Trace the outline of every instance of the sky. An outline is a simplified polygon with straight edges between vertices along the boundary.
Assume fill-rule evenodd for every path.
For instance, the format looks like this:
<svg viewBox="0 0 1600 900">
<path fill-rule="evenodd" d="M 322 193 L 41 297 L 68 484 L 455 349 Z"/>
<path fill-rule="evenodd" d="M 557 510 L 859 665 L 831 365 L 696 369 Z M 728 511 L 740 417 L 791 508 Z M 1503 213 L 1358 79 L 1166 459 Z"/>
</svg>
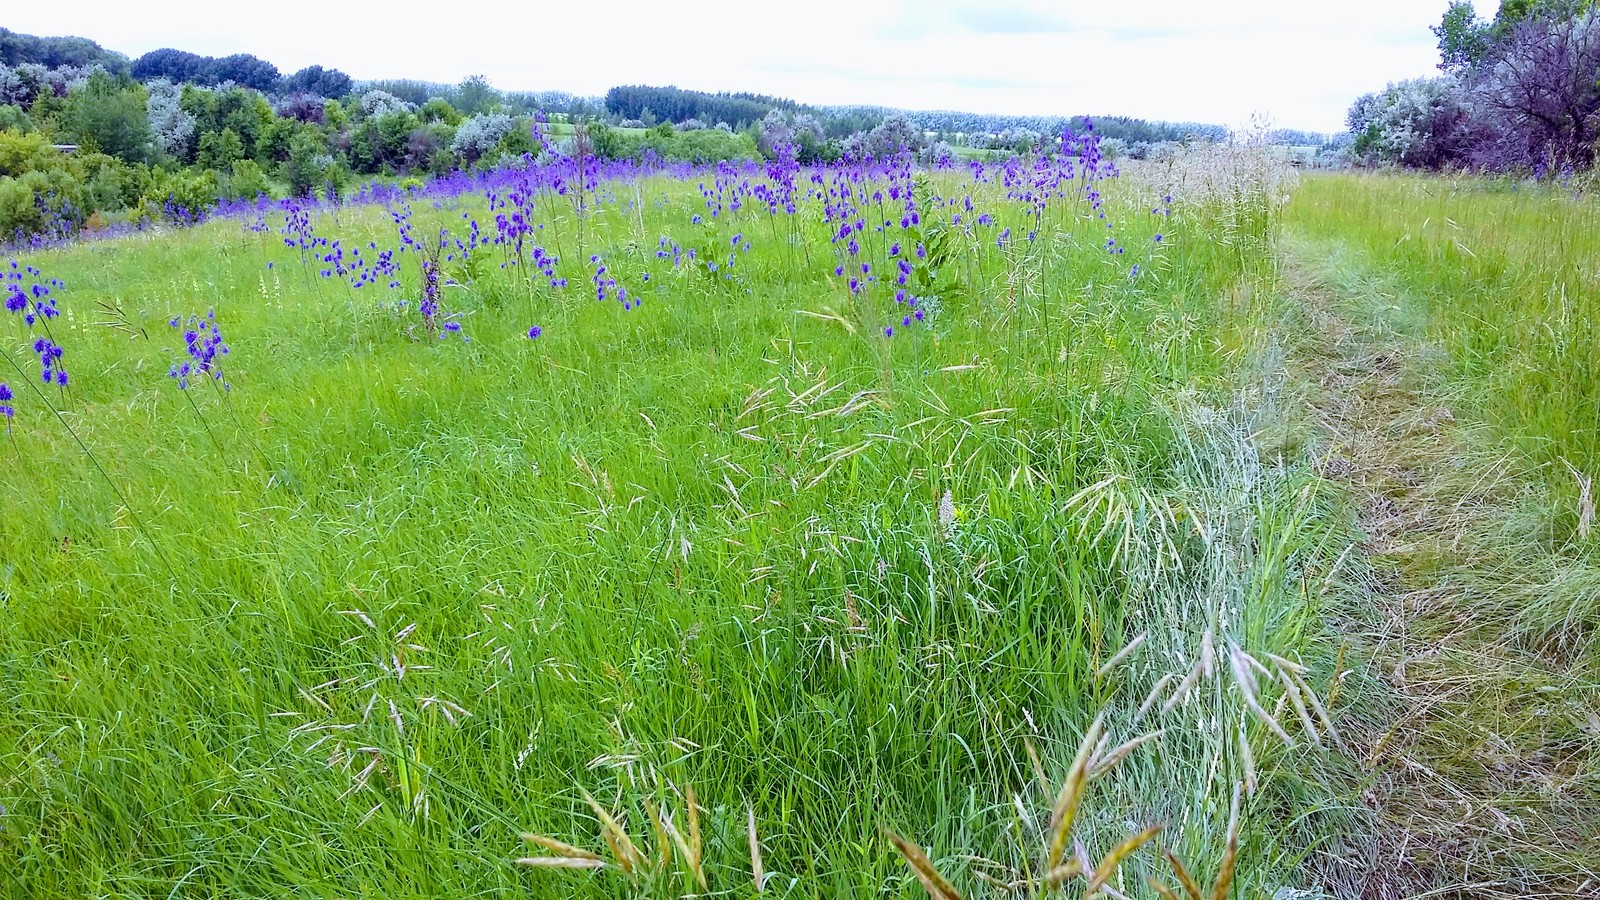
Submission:
<svg viewBox="0 0 1600 900">
<path fill-rule="evenodd" d="M 731 3 L 720 0 L 632 0 L 417 2 L 232 5 L 207 0 L 68 0 L 64 2 L 8 4 L 0 25 L 28 34 L 77 34 L 134 57 L 155 48 L 173 47 L 207 55 L 255 53 L 287 73 L 312 63 L 340 69 L 359 79 L 407 78 L 452 83 L 480 74 L 500 89 L 600 94 L 615 84 L 665 84 L 706 91 L 752 91 L 819 105 L 849 104 L 1036 115 L 1098 114 L 1241 126 L 1260 114 L 1277 127 L 1342 131 L 1345 112 L 1356 97 L 1393 81 L 1436 73 L 1436 41 L 1429 29 L 1442 15 L 1448 0 L 1142 0 L 1115 2 L 1020 0 L 809 0 L 795 3 Z"/>
</svg>

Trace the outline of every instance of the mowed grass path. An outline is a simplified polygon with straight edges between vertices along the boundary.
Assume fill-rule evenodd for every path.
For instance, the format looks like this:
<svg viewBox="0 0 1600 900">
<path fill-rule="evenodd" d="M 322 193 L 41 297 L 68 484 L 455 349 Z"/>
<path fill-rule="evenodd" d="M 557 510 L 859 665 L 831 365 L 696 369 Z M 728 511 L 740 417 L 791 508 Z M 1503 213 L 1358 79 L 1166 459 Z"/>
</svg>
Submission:
<svg viewBox="0 0 1600 900">
<path fill-rule="evenodd" d="M 528 291 L 491 263 L 478 281 L 443 293 L 470 341 L 432 338 L 375 294 L 317 278 L 274 234 L 248 234 L 237 220 L 39 254 L 28 260 L 67 282 L 55 328 L 73 386 L 50 397 L 93 461 L 14 370 L 18 414 L 0 448 L 0 884 L 10 896 L 475 896 L 513 889 L 541 897 L 628 893 L 619 876 L 517 870 L 521 828 L 599 846 L 581 787 L 649 832 L 639 802 L 697 788 L 712 888 L 750 894 L 746 811 L 753 812 L 773 889 L 817 897 L 918 890 L 879 828 L 910 834 L 966 882 L 964 852 L 1005 860 L 1038 854 L 1012 800 L 1047 809 L 1025 747 L 1030 738 L 1058 780 L 1095 712 L 1112 705 L 1124 727 L 1152 682 L 1196 653 L 1207 604 L 1236 603 L 1243 639 L 1293 655 L 1320 631 L 1307 568 L 1324 551 L 1299 483 L 1282 474 L 1245 484 L 1240 585 L 1207 598 L 1207 583 L 1161 561 L 1216 560 L 1200 537 L 1173 526 L 1170 547 L 1139 548 L 1184 496 L 1197 512 L 1194 404 L 1230 405 L 1271 304 L 1240 299 L 1238 261 L 1183 214 L 1156 218 L 1130 186 L 1111 189 L 1120 258 L 1104 253 L 1105 225 L 1078 209 L 1058 214 L 1036 245 L 1006 258 L 985 239 L 928 323 L 881 336 L 900 313 L 888 299 L 856 303 L 832 274 L 819 209 L 790 227 L 764 218 L 690 227 L 701 200 L 693 185 L 652 179 L 601 208 L 586 238 L 642 306 L 597 303 L 569 247 L 569 292 Z M 1139 757 L 1090 817 L 1103 854 L 1132 821 L 1183 820 L 1167 841 L 1201 865 L 1217 855 L 1239 757 L 1195 724 L 1243 709 L 1220 688 L 1177 720 L 1191 732 Z M 1277 762 L 1269 740 L 1256 748 L 1270 791 L 1251 803 L 1247 884 L 1281 884 L 1307 846 L 1274 814 L 1310 788 Z M 169 320 L 211 309 L 229 346 L 226 394 L 202 378 L 185 393 L 166 374 L 183 347 Z M 660 236 L 723 247 L 741 230 L 754 244 L 730 284 L 656 258 Z M 386 212 L 372 208 L 318 214 L 319 234 L 393 245 Z M 1143 631 L 1156 635 L 1124 683 L 1094 671 Z M 1127 486 L 1122 506 L 1067 502 L 1094 484 Z M 461 209 L 417 206 L 419 223 L 462 229 Z M 19 322 L 4 322 L 6 351 L 31 369 Z M 1153 593 L 1160 578 L 1189 579 L 1193 592 Z M 992 184 L 984 200 L 1022 233 Z M 649 888 L 674 897 L 685 885 L 672 875 Z M 401 294 L 416 303 L 414 256 Z M 946 492 L 956 521 L 940 524 Z"/>
</svg>

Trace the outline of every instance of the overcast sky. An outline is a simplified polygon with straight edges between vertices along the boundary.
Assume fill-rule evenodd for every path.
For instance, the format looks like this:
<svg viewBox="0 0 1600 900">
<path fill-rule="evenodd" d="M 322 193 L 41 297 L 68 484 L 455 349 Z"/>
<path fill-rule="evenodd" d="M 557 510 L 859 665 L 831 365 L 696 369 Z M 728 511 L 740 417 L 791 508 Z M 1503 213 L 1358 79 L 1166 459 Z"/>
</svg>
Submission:
<svg viewBox="0 0 1600 900">
<path fill-rule="evenodd" d="M 580 0 L 558 3 L 508 2 L 221 4 L 211 0 L 9 2 L 0 24 L 23 33 L 83 35 L 131 56 L 168 46 L 214 56 L 244 51 L 267 59 L 286 73 L 313 63 L 341 69 L 359 79 L 404 77 L 452 83 L 479 73 L 501 88 L 597 94 L 616 84 L 672 84 L 690 89 L 763 92 L 814 104 L 860 104 L 1021 114 L 1109 114 L 1238 125 L 1263 112 L 1278 126 L 1324 131 L 1342 130 L 1345 110 L 1356 96 L 1395 80 L 1434 73 L 1437 54 L 1429 26 L 1439 21 L 1448 0 L 1155 0 L 1052 2 L 1025 0 L 806 0 L 792 3 L 729 3 L 716 0 Z"/>
</svg>

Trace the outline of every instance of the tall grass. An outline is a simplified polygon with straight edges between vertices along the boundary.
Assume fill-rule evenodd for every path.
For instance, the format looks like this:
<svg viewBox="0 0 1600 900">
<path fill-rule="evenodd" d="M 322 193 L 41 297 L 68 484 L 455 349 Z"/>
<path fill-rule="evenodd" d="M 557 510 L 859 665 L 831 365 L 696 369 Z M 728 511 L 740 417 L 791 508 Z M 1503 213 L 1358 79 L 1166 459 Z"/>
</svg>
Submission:
<svg viewBox="0 0 1600 900">
<path fill-rule="evenodd" d="M 1339 239 L 1366 256 L 1366 264 L 1389 275 L 1406 291 L 1405 309 L 1421 315 L 1422 334 L 1446 350 L 1457 389 L 1452 398 L 1471 418 L 1492 424 L 1502 442 L 1532 460 L 1561 501 L 1550 513 L 1548 540 L 1556 545 L 1586 540 L 1592 532 L 1584 518 L 1583 487 L 1600 468 L 1600 274 L 1600 208 L 1593 199 L 1543 187 L 1466 178 L 1375 177 L 1322 174 L 1306 179 L 1290 210 L 1291 226 L 1308 236 Z"/>
<path fill-rule="evenodd" d="M 76 381 L 58 402 L 125 502 L 43 414 L 19 409 L 0 482 L 0 879 L 14 896 L 156 895 L 557 896 L 750 890 L 754 842 L 768 893 L 871 897 L 919 890 L 883 828 L 928 848 L 933 866 L 964 888 L 1027 876 L 1046 827 L 1051 785 L 1067 776 L 1089 723 L 1102 714 L 1109 744 L 1161 730 L 1095 785 L 1076 835 L 1096 860 L 1142 826 L 1171 822 L 1160 841 L 1202 873 L 1222 866 L 1236 784 L 1249 783 L 1238 845 L 1238 888 L 1251 896 L 1308 881 L 1301 865 L 1323 835 L 1351 827 L 1321 773 L 1333 735 L 1295 710 L 1331 688 L 1327 566 L 1345 546 L 1327 497 L 1294 449 L 1260 444 L 1278 409 L 1269 327 L 1279 312 L 1258 277 L 1267 231 L 1244 254 L 1215 252 L 1208 199 L 1157 217 L 1134 187 L 1110 189 L 1122 258 L 1104 253 L 1105 224 L 1086 214 L 1056 218 L 1027 256 L 977 264 L 923 326 L 883 339 L 873 312 L 799 258 L 828 242 L 817 212 L 796 218 L 793 242 L 760 229 L 733 291 L 653 259 L 658 236 L 680 233 L 702 202 L 693 184 L 661 179 L 605 186 L 588 222 L 588 250 L 654 287 L 639 310 L 539 292 L 494 269 L 444 294 L 471 341 L 422 339 L 391 308 L 301 273 L 298 254 L 231 222 L 52 251 L 34 262 L 68 280 L 61 326 Z M 524 831 L 596 850 L 604 811 L 637 838 L 658 833 L 693 870 L 642 885 L 607 871 L 531 871 L 513 866 Z M 182 344 L 166 322 L 211 307 L 230 341 L 229 392 L 181 391 L 164 376 Z M 345 208 L 317 223 L 353 244 L 388 232 L 382 209 Z M 1164 863 L 1139 852 L 1110 886 L 1135 895 Z M 420 231 L 482 211 L 471 199 L 418 213 Z M 692 854 L 684 817 L 656 833 L 652 812 L 699 816 Z M 1141 634 L 1143 648 L 1105 667 Z"/>
</svg>

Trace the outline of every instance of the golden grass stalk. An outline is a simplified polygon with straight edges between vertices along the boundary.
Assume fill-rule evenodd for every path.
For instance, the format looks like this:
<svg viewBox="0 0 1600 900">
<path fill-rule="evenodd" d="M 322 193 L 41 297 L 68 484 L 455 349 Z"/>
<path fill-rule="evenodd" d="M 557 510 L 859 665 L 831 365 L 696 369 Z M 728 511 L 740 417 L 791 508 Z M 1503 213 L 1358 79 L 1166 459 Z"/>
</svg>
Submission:
<svg viewBox="0 0 1600 900">
<path fill-rule="evenodd" d="M 1083 874 L 1082 864 L 1078 860 L 1073 859 L 1049 871 L 1044 878 L 1046 884 L 1052 886 L 1058 886 L 1070 880 Z"/>
<path fill-rule="evenodd" d="M 752 807 L 747 806 L 747 830 L 750 853 L 752 875 L 757 893 L 764 892 L 764 872 L 759 840 L 757 835 L 755 815 Z"/>
<path fill-rule="evenodd" d="M 580 789 L 583 798 L 595 813 L 602 826 L 602 834 L 619 866 L 626 874 L 633 875 L 639 873 L 643 866 L 644 857 L 638 848 L 619 824 L 587 791 Z"/>
<path fill-rule="evenodd" d="M 550 837 L 529 832 L 523 832 L 520 836 L 524 840 L 550 851 L 561 857 L 594 861 L 602 861 L 598 855 L 586 850 Z"/>
<path fill-rule="evenodd" d="M 897 850 L 908 863 L 927 894 L 934 900 L 961 900 L 961 895 L 937 870 L 920 847 L 904 839 L 894 832 L 886 829 L 885 833 Z"/>
<path fill-rule="evenodd" d="M 1202 893 L 1198 885 L 1181 860 L 1172 850 L 1163 848 L 1162 854 L 1171 867 L 1185 895 L 1188 900 L 1202 900 Z"/>
<path fill-rule="evenodd" d="M 1072 825 L 1089 777 L 1090 756 L 1102 733 L 1103 719 L 1102 715 L 1097 715 L 1086 732 L 1072 766 L 1052 809 L 1049 829 L 1050 836 L 1044 869 L 1050 871 L 1056 868 L 1060 863 Z"/>
<path fill-rule="evenodd" d="M 1128 838 L 1118 845 L 1103 858 L 1090 879 L 1083 896 L 1085 900 L 1094 897 L 1107 883 L 1125 858 L 1151 839 L 1165 828 L 1165 824 L 1151 826 Z"/>
<path fill-rule="evenodd" d="M 1164 900 L 1179 900 L 1178 895 L 1168 886 L 1152 875 L 1147 878 L 1147 884 Z"/>
<path fill-rule="evenodd" d="M 697 883 L 702 891 L 708 890 L 707 880 L 702 867 L 702 840 L 695 792 L 692 785 L 685 785 L 685 798 L 687 806 L 687 815 L 689 830 L 689 844 L 690 854 L 688 863 Z"/>
<path fill-rule="evenodd" d="M 1343 665 L 1349 642 L 1348 638 L 1342 640 L 1336 655 L 1326 706 L 1331 709 L 1335 706 L 1340 688 L 1343 680 Z"/>
<path fill-rule="evenodd" d="M 657 858 L 656 865 L 658 870 L 664 871 L 670 863 L 671 846 L 669 842 L 668 834 L 659 810 L 652 801 L 645 799 L 645 806 L 646 811 L 656 835 Z"/>
<path fill-rule="evenodd" d="M 524 866 L 546 868 L 597 870 L 606 868 L 608 864 L 602 860 L 581 858 L 573 858 L 553 856 L 543 856 L 541 857 L 527 857 L 515 859 L 515 864 Z"/>
<path fill-rule="evenodd" d="M 1227 845 L 1212 892 L 1212 900 L 1225 900 L 1234 877 L 1239 838 L 1240 820 L 1241 786 L 1235 785 L 1230 813 L 1230 822 L 1228 830 Z"/>
<path fill-rule="evenodd" d="M 1148 633 L 1141 633 L 1120 650 L 1095 672 L 1095 680 L 1103 679 L 1121 663 L 1130 657 L 1147 641 Z"/>
</svg>

